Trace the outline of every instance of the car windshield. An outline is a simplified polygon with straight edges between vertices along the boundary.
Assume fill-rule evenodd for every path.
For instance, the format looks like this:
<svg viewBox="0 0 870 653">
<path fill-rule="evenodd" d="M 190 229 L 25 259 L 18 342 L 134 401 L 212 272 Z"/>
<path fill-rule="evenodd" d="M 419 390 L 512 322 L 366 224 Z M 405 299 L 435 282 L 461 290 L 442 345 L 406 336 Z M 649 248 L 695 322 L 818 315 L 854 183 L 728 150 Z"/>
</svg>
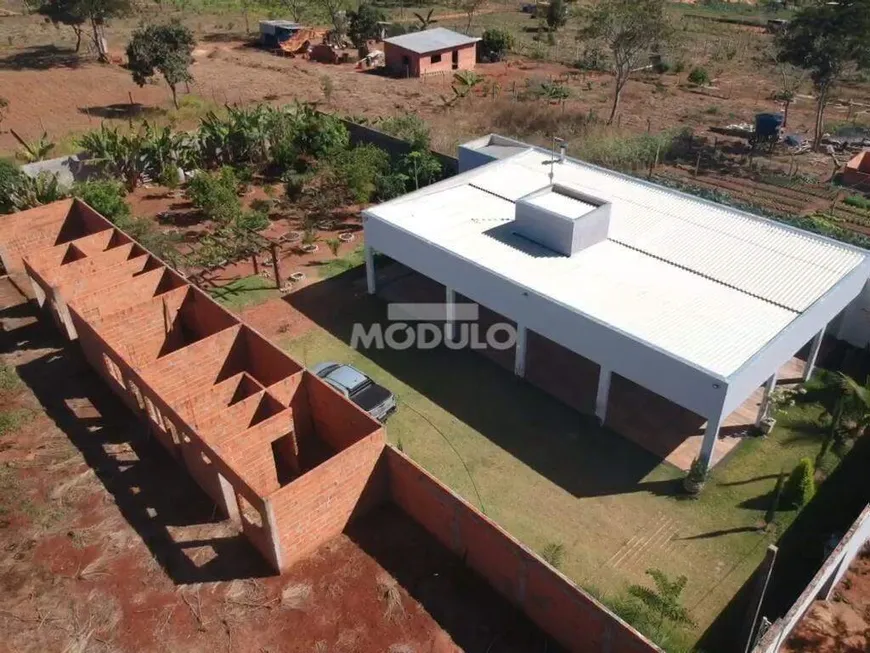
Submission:
<svg viewBox="0 0 870 653">
<path fill-rule="evenodd" d="M 346 389 L 351 394 L 358 392 L 371 383 L 370 379 L 354 368 L 346 366 L 340 366 L 333 370 L 327 375 L 328 379 Z"/>
</svg>

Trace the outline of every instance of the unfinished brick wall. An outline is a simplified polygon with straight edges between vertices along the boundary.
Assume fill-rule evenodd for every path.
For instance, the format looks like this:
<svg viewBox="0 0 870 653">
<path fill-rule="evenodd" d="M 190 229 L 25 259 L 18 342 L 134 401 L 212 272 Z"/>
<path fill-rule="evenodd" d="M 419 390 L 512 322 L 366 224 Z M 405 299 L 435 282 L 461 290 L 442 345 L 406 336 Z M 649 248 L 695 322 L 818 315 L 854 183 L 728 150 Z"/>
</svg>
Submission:
<svg viewBox="0 0 870 653">
<path fill-rule="evenodd" d="M 382 430 L 378 430 L 333 456 L 328 460 L 270 496 L 268 500 L 280 530 L 281 570 L 288 568 L 295 562 L 313 552 L 328 540 L 340 534 L 350 521 L 386 499 L 386 487 L 378 466 L 385 444 L 385 436 Z"/>
<path fill-rule="evenodd" d="M 641 653 L 658 650 L 402 454 L 386 446 L 384 430 L 370 416 L 193 287 L 87 207 L 76 201 L 57 203 L 34 215 L 8 215 L 0 229 L 0 251 L 26 256 L 17 262 L 44 307 L 70 337 L 77 339 L 88 362 L 122 400 L 147 423 L 151 433 L 185 468 L 224 513 L 237 521 L 250 542 L 273 567 L 283 571 L 343 531 L 350 521 L 382 502 L 392 500 L 549 633 L 571 650 Z M 26 238 L 28 220 L 40 218 L 39 238 Z M 20 243 L 43 247 L 31 254 Z M 281 479 L 280 463 L 290 466 Z"/>
<path fill-rule="evenodd" d="M 613 653 L 650 653 L 660 650 L 633 629 L 510 536 L 499 527 L 448 489 L 408 458 L 390 446 L 384 452 L 390 499 L 451 550 L 545 631 L 571 651 L 595 653 L 606 651 Z"/>
</svg>

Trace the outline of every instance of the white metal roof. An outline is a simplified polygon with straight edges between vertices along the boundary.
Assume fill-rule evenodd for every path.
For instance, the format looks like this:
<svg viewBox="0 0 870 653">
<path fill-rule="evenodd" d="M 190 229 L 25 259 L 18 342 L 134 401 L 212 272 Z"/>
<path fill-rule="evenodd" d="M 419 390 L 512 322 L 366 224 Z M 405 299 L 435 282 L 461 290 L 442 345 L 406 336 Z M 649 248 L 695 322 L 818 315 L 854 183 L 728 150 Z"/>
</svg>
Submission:
<svg viewBox="0 0 870 653">
<path fill-rule="evenodd" d="M 418 32 L 414 32 L 385 39 L 384 42 L 420 54 L 476 43 L 480 38 L 472 37 L 440 27 Z"/>
<path fill-rule="evenodd" d="M 553 182 L 612 203 L 608 239 L 567 258 L 514 234 L 508 225 L 514 218 L 516 200 L 549 185 L 550 154 L 531 149 L 368 210 L 367 215 L 391 224 L 476 265 L 649 345 L 719 376 L 728 377 L 848 273 L 865 260 L 864 252 L 811 234 L 574 161 L 555 164 Z"/>
</svg>

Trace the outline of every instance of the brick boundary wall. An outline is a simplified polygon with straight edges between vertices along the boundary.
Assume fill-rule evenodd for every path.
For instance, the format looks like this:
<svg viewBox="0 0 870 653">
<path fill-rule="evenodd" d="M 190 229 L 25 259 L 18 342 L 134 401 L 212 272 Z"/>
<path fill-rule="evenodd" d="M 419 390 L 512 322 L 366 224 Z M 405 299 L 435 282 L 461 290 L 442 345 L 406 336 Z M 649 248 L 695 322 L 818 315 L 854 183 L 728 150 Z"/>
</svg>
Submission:
<svg viewBox="0 0 870 653">
<path fill-rule="evenodd" d="M 391 500 L 461 559 L 500 593 L 520 609 L 545 632 L 549 634 L 569 650 L 579 653 L 648 653 L 662 651 L 589 595 L 399 451 L 388 446 L 383 453 Z"/>
<path fill-rule="evenodd" d="M 384 429 L 360 409 L 202 293 L 179 278 L 79 200 L 45 207 L 46 214 L 55 214 L 57 224 L 38 235 L 44 249 L 31 252 L 18 247 L 19 263 L 42 307 L 71 339 L 77 339 L 87 363 L 147 426 L 151 434 L 188 472 L 225 515 L 240 522 L 242 533 L 273 567 L 281 573 L 343 532 L 349 523 L 383 502 L 392 501 L 552 637 L 574 652 L 653 653 L 659 649 L 404 455 L 386 444 Z M 303 450 L 313 457 L 296 477 L 281 485 L 270 444 L 291 444 L 289 458 L 299 466 Z M 32 214 L 16 214 L 0 227 L 0 250 L 28 240 Z M 197 337 L 174 340 L 175 323 L 183 323 Z M 252 410 L 266 401 L 272 412 L 251 421 Z M 324 459 L 313 442 L 317 439 L 330 450 Z M 73 251 L 78 258 L 64 262 Z"/>
<path fill-rule="evenodd" d="M 774 622 L 754 647 L 751 653 L 776 653 L 786 641 L 816 600 L 829 601 L 834 589 L 847 571 L 851 563 L 870 538 L 870 505 L 867 505 L 822 565 L 819 570 L 786 614 Z"/>
</svg>

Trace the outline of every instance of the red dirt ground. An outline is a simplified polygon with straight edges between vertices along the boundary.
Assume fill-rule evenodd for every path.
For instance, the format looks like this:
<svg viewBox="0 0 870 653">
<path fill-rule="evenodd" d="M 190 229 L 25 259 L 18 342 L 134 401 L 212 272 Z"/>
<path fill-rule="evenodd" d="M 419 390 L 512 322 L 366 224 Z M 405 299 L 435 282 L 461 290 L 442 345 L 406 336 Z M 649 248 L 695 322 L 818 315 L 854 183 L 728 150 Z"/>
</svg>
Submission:
<svg viewBox="0 0 870 653">
<path fill-rule="evenodd" d="M 870 644 L 870 552 L 866 548 L 854 561 L 836 589 L 831 602 L 816 601 L 795 630 L 783 649 L 783 653 L 866 653 Z"/>
<path fill-rule="evenodd" d="M 53 329 L 39 323 L 6 278 L 0 281 L 0 362 L 15 367 L 23 385 L 3 394 L 2 406 L 24 415 L 21 426 L 0 436 L 0 628 L 4 634 L 0 651 L 270 651 L 390 653 L 446 653 L 462 650 L 513 651 L 548 650 L 540 633 L 410 519 L 393 507 L 381 507 L 284 575 L 275 576 L 230 521 L 217 521 L 214 506 L 87 367 L 74 345 L 65 349 Z"/>
<path fill-rule="evenodd" d="M 285 243 L 279 247 L 280 273 L 283 287 L 288 283 L 289 274 L 301 271 L 305 276 L 304 280 L 290 284 L 295 289 L 320 280 L 317 268 L 335 258 L 326 242 L 346 233 L 353 234 L 353 240 L 339 244 L 337 257 L 344 257 L 362 245 L 360 206 L 348 205 L 331 212 L 332 227 L 328 229 L 316 229 L 317 251 L 309 254 L 300 252 L 297 244 Z M 179 248 L 185 255 L 194 250 L 202 234 L 213 231 L 215 225 L 210 221 L 204 220 L 184 197 L 182 191 L 171 191 L 162 187 L 150 185 L 138 188 L 126 198 L 134 215 L 153 216 L 162 231 L 177 234 L 181 241 Z M 271 254 L 266 247 L 257 256 L 257 270 L 250 257 L 212 270 L 203 276 L 204 287 L 220 286 L 236 278 L 262 273 L 269 279 L 273 279 Z M 290 207 L 275 201 L 270 214 L 271 225 L 259 233 L 275 241 L 292 231 L 302 232 L 305 212 L 295 207 Z M 262 186 L 253 186 L 241 200 L 246 208 L 255 200 L 264 200 L 268 197 Z M 280 186 L 275 186 L 275 197 L 280 196 Z"/>
</svg>

